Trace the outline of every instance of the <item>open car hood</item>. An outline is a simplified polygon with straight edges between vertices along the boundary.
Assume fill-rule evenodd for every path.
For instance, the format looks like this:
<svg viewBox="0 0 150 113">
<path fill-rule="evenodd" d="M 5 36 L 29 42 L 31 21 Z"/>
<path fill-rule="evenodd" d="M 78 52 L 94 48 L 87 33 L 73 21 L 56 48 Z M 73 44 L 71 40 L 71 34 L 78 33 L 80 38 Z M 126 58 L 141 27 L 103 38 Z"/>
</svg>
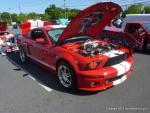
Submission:
<svg viewBox="0 0 150 113">
<path fill-rule="evenodd" d="M 85 35 L 95 37 L 97 37 L 99 34 L 108 23 L 115 17 L 120 13 L 122 12 L 122 8 L 118 5 L 114 3 L 110 2 L 99 2 L 101 3 L 97 3 L 85 9 L 80 11 L 72 20 L 67 27 L 60 36 L 59 39 L 59 41 L 62 41 L 69 38 L 81 35 Z"/>
</svg>

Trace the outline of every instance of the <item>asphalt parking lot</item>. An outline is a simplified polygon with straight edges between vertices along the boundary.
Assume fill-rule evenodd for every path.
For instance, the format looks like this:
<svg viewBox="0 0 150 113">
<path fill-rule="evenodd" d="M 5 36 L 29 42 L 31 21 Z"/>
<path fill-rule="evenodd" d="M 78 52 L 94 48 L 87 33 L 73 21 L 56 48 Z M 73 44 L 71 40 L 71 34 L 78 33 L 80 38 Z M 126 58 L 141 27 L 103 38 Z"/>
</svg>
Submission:
<svg viewBox="0 0 150 113">
<path fill-rule="evenodd" d="M 73 92 L 66 92 L 58 85 L 54 75 L 51 75 L 51 73 L 33 63 L 30 63 L 26 65 L 21 64 L 18 57 L 18 53 L 12 53 L 5 56 L 0 55 L 0 113 L 109 113 L 116 112 L 127 113 L 125 112 L 132 113 L 149 113 L 150 111 L 150 79 L 150 51 L 146 52 L 138 52 L 134 53 L 135 60 L 134 69 L 132 76 L 123 83 L 117 86 L 104 91 L 99 92 L 95 93 L 81 91 Z"/>
</svg>

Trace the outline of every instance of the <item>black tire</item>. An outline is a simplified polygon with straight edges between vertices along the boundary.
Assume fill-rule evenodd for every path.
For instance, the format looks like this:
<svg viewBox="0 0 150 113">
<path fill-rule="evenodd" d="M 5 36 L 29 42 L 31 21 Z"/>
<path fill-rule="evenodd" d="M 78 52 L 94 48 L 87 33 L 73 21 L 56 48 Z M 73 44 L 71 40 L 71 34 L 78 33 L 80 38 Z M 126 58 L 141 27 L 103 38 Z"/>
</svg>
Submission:
<svg viewBox="0 0 150 113">
<path fill-rule="evenodd" d="M 24 51 L 23 47 L 19 46 L 19 53 L 20 61 L 25 64 L 28 63 L 28 58 L 25 51 Z"/>
<path fill-rule="evenodd" d="M 147 49 L 148 41 L 146 40 L 145 39 L 142 47 L 142 50 L 146 51 Z"/>
<path fill-rule="evenodd" d="M 65 62 L 60 62 L 57 67 L 57 78 L 59 83 L 64 89 L 69 90 L 76 90 L 77 88 L 77 81 L 75 73 L 69 64 Z M 59 75 L 63 73 L 59 72 L 63 70 L 61 70 L 63 66 L 64 69 L 64 67 L 67 68 L 68 72 L 66 70 L 66 72 L 70 74 L 68 78 L 67 79 L 69 80 L 71 84 L 69 84 L 69 82 L 65 81 L 66 80 L 62 77 L 63 78 L 59 77 L 63 75 Z M 68 85 L 65 85 L 64 86 L 63 82 L 66 82 L 66 84 L 68 83 Z"/>
</svg>

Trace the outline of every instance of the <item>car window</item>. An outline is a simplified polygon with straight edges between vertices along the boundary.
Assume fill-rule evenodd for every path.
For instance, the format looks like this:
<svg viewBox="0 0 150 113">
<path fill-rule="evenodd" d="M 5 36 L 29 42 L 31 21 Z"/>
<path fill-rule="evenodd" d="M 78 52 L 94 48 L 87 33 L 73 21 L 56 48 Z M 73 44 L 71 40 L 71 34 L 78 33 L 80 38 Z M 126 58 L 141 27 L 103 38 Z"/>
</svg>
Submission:
<svg viewBox="0 0 150 113">
<path fill-rule="evenodd" d="M 62 33 L 64 30 L 64 28 L 57 28 L 59 29 L 48 30 L 48 35 L 53 44 L 57 43 L 59 37 Z"/>
<path fill-rule="evenodd" d="M 138 30 L 141 26 L 137 24 L 136 24 L 130 24 L 128 28 L 128 33 L 135 33 L 137 29 Z"/>
<path fill-rule="evenodd" d="M 34 40 L 38 38 L 45 38 L 45 36 L 43 32 L 44 31 L 38 30 L 33 30 L 31 34 L 31 39 Z"/>
<path fill-rule="evenodd" d="M 145 23 L 144 26 L 145 29 L 149 32 L 150 32 L 150 23 Z"/>
</svg>

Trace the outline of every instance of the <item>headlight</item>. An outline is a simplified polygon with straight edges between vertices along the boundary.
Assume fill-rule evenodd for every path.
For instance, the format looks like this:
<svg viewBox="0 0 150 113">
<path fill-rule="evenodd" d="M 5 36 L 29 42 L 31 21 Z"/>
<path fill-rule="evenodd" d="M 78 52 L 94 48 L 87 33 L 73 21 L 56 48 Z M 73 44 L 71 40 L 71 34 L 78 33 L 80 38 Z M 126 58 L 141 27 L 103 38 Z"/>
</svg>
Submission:
<svg viewBox="0 0 150 113">
<path fill-rule="evenodd" d="M 93 61 L 87 65 L 87 70 L 93 70 L 97 68 L 97 66 L 102 62 L 100 61 Z"/>
</svg>

